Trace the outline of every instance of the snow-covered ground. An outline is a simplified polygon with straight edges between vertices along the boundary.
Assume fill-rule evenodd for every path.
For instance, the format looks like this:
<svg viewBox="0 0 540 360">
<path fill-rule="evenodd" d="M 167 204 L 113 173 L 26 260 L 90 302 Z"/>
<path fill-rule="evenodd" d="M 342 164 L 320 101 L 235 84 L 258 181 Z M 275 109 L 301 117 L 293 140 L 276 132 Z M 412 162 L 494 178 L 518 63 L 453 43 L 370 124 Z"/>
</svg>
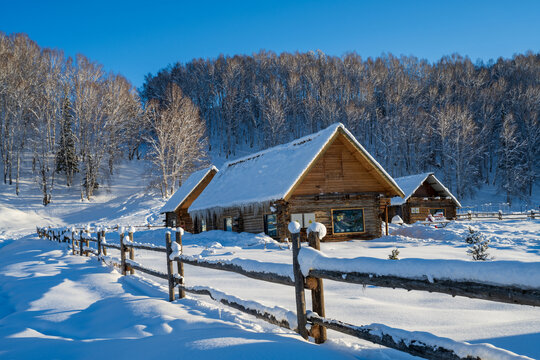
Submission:
<svg viewBox="0 0 540 360">
<path fill-rule="evenodd" d="M 74 193 L 62 188 L 47 208 L 41 206 L 39 193 L 18 198 L 12 194 L 12 188 L 0 184 L 0 354 L 0 358 L 29 358 L 39 354 L 44 358 L 94 358 L 97 351 L 104 358 L 123 357 L 144 358 L 158 355 L 237 358 L 301 358 L 308 357 L 376 359 L 406 359 L 410 356 L 329 330 L 329 341 L 321 347 L 307 343 L 294 333 L 272 326 L 214 302 L 206 297 L 191 296 L 168 304 L 165 282 L 145 276 L 120 276 L 117 271 L 91 258 L 70 255 L 64 245 L 37 239 L 33 234 L 36 225 L 62 226 L 76 224 L 159 224 L 161 220 L 156 212 L 163 203 L 157 195 L 145 194 L 144 167 L 132 166 L 122 169 L 112 183 L 110 191 L 101 190 L 93 202 L 81 202 Z M 377 323 L 412 331 L 425 331 L 455 340 L 476 343 L 486 342 L 533 358 L 540 358 L 540 312 L 537 308 L 412 291 L 357 286 L 324 280 L 327 317 L 358 325 Z M 506 260 L 540 263 L 540 219 L 474 222 L 455 222 L 442 229 L 420 226 L 391 226 L 391 235 L 377 240 L 322 244 L 322 251 L 333 257 L 372 257 L 384 259 L 397 247 L 400 259 L 412 258 L 469 260 L 463 238 L 470 225 L 479 230 L 491 240 L 490 252 L 495 261 Z M 184 234 L 184 254 L 201 256 L 207 259 L 241 258 L 287 264 L 291 263 L 291 252 L 287 247 L 262 235 L 236 234 L 214 231 L 197 235 Z M 290 287 L 253 280 L 235 274 L 184 265 L 187 286 L 208 286 L 247 300 L 255 300 L 265 305 L 295 309 L 294 292 Z M 134 259 L 145 266 L 165 272 L 165 254 L 136 250 Z M 164 245 L 164 229 L 135 232 L 135 242 Z M 118 242 L 118 234 L 107 234 L 107 242 Z M 33 184 L 23 184 L 26 195 Z M 117 251 L 111 250 L 110 256 L 118 256 Z"/>
</svg>

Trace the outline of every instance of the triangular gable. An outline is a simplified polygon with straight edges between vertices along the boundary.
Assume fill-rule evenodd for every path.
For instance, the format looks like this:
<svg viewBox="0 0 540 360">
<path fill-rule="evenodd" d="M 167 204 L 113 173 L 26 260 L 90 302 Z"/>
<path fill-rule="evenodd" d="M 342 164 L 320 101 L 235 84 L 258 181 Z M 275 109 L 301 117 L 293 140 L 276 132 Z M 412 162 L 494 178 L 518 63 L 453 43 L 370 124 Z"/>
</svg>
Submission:
<svg viewBox="0 0 540 360">
<path fill-rule="evenodd" d="M 450 191 L 435 177 L 433 173 L 424 173 L 420 174 L 412 175 L 398 178 L 394 179 L 405 193 L 405 198 L 395 197 L 391 199 L 391 205 L 401 205 L 405 203 L 420 187 L 423 183 L 427 181 L 430 186 L 442 196 L 448 197 L 457 205 L 455 206 L 461 207 L 460 203 Z"/>
<path fill-rule="evenodd" d="M 206 211 L 213 208 L 225 208 L 241 206 L 246 206 L 288 198 L 292 193 L 295 187 L 329 145 L 339 134 L 343 134 L 372 167 L 372 171 L 378 174 L 387 184 L 390 196 L 395 195 L 403 196 L 401 189 L 376 161 L 367 152 L 345 128 L 342 124 L 338 123 L 316 133 L 300 138 L 289 143 L 270 148 L 236 160 L 226 163 L 204 191 L 193 203 L 189 209 L 190 215 Z"/>
<path fill-rule="evenodd" d="M 161 208 L 160 213 L 173 212 L 177 210 L 204 181 L 208 176 L 214 173 L 218 172 L 218 169 L 214 166 L 209 167 L 195 172 L 191 174 L 188 178 L 180 187 L 169 199 L 163 207 Z"/>
</svg>

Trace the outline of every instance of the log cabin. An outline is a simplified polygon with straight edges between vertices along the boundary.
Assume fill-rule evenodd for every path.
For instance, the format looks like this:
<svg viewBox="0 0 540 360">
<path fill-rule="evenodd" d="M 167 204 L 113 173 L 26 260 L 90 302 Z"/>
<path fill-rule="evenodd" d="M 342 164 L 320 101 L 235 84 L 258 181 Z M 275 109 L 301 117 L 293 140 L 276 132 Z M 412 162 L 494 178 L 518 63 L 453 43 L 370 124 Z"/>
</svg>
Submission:
<svg viewBox="0 0 540 360">
<path fill-rule="evenodd" d="M 188 208 L 207 186 L 219 170 L 214 166 L 193 172 L 171 197 L 161 209 L 160 212 L 165 214 L 165 225 L 168 227 L 182 227 L 187 231 L 193 233 L 201 230 L 205 230 L 204 224 L 199 224 L 194 222 L 188 212 Z"/>
<path fill-rule="evenodd" d="M 392 178 L 343 125 L 338 123 L 311 135 L 226 163 L 220 171 L 188 209 L 189 214 L 200 223 L 204 222 L 209 230 L 213 229 L 239 232 L 264 233 L 283 242 L 288 235 L 287 226 L 291 220 L 298 221 L 305 230 L 314 221 L 323 223 L 327 228 L 327 235 L 323 241 L 337 241 L 353 239 L 372 239 L 382 236 L 382 215 L 392 196 L 404 196 L 403 192 Z"/>
<path fill-rule="evenodd" d="M 395 180 L 400 187 L 405 193 L 405 198 L 396 197 L 392 198 L 389 210 L 389 217 L 391 218 L 396 215 L 399 215 L 405 223 L 411 224 L 417 221 L 424 221 L 431 214 L 442 213 L 446 219 L 455 219 L 457 210 L 461 205 L 454 195 L 430 172 L 397 178 Z"/>
</svg>

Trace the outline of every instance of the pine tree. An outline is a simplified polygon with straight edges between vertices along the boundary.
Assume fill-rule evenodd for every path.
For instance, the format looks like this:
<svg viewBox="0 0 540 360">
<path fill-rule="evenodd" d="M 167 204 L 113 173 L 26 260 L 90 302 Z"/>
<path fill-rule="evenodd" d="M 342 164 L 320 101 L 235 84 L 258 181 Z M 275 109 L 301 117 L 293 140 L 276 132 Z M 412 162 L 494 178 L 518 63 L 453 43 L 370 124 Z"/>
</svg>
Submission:
<svg viewBox="0 0 540 360">
<path fill-rule="evenodd" d="M 490 240 L 486 239 L 484 235 L 478 231 L 469 228 L 469 232 L 465 238 L 465 242 L 471 246 L 467 251 L 468 254 L 471 255 L 473 260 L 478 261 L 482 261 L 489 260 L 489 254 L 487 251 L 489 247 Z"/>
<path fill-rule="evenodd" d="M 71 186 L 74 174 L 78 172 L 78 158 L 76 152 L 75 142 L 76 138 L 73 132 L 73 116 L 71 110 L 71 103 L 67 95 L 65 97 L 62 112 L 62 127 L 59 139 L 58 150 L 56 157 L 56 172 L 65 172 L 67 186 Z"/>
</svg>

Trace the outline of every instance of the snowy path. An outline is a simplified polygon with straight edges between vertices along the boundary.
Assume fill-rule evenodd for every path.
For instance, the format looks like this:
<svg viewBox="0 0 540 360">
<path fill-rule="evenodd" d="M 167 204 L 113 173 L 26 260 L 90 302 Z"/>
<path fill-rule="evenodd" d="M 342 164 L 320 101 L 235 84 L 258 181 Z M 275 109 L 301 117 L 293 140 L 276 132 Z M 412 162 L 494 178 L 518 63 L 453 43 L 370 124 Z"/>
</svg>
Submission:
<svg viewBox="0 0 540 360">
<path fill-rule="evenodd" d="M 318 346 L 303 341 L 295 334 L 204 302 L 189 298 L 175 303 L 165 302 L 166 293 L 156 285 L 137 277 L 122 277 L 118 272 L 98 263 L 95 259 L 69 255 L 62 246 L 44 240 L 23 239 L 9 243 L 0 249 L 0 358 L 7 359 L 44 358 L 78 359 L 111 358 L 154 358 L 164 356 L 201 359 L 210 358 L 322 358 L 353 358 L 350 354 L 331 346 Z"/>
</svg>

